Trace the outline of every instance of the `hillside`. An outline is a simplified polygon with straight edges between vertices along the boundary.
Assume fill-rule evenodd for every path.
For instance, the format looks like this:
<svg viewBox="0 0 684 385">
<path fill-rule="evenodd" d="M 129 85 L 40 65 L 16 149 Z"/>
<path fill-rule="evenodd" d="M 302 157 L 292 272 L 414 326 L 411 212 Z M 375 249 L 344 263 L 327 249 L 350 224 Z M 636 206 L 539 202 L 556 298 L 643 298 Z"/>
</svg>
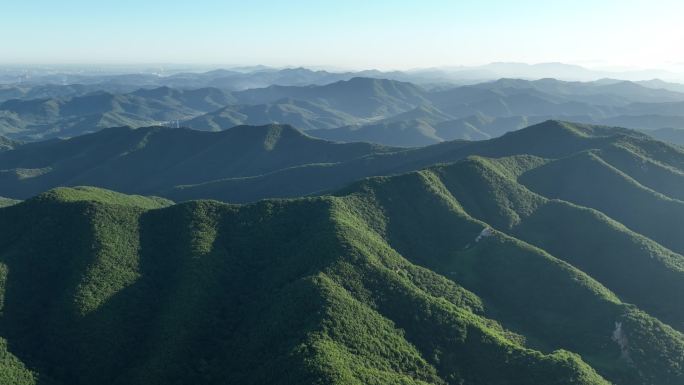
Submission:
<svg viewBox="0 0 684 385">
<path fill-rule="evenodd" d="M 359 121 L 360 119 L 340 111 L 314 103 L 287 98 L 268 104 L 246 105 L 230 105 L 183 122 L 183 125 L 194 129 L 208 131 L 218 131 L 240 125 L 264 125 L 273 123 L 280 124 L 288 124 L 303 130 L 328 129 L 343 126 Z"/>
<path fill-rule="evenodd" d="M 438 163 L 454 162 L 472 155 L 480 155 L 490 157 L 500 157 L 514 155 L 532 155 L 548 158 L 563 158 L 583 150 L 607 148 L 614 143 L 623 141 L 632 142 L 637 146 L 661 146 L 672 153 L 663 158 L 656 152 L 649 154 L 657 162 L 683 162 L 684 158 L 682 151 L 653 140 L 638 132 L 624 129 L 552 121 L 548 121 L 489 140 L 470 142 L 457 140 L 420 148 L 371 155 L 349 161 L 332 164 L 312 164 L 283 169 L 266 174 L 247 178 L 232 178 L 205 182 L 195 185 L 178 186 L 171 191 L 159 193 L 175 200 L 206 198 L 234 202 L 247 202 L 269 197 L 293 197 L 323 192 L 339 188 L 360 178 L 376 175 L 389 175 L 423 168 Z"/>
<path fill-rule="evenodd" d="M 14 99 L 0 103 L 0 133 L 14 139 L 35 140 L 58 137 L 73 137 L 108 127 L 123 126 L 139 127 L 165 123 L 172 120 L 184 119 L 218 109 L 230 103 L 232 99 L 220 90 L 210 88 L 191 90 L 178 90 L 165 87 L 151 89 L 142 89 L 129 93 L 118 94 L 102 91 L 69 97 L 22 100 Z"/>
<path fill-rule="evenodd" d="M 359 125 L 344 126 L 340 128 L 308 130 L 307 134 L 319 138 L 341 142 L 353 142 L 362 141 L 392 146 L 407 147 L 419 147 L 454 140 L 484 140 L 500 136 L 507 132 L 514 131 L 545 120 L 545 117 L 534 117 L 518 116 L 494 118 L 479 114 L 457 119 L 453 119 L 435 109 L 422 109 L 421 114 L 416 114 L 414 110 L 396 117 L 384 119 L 378 122 Z M 414 120 L 407 118 L 415 114 Z"/>
<path fill-rule="evenodd" d="M 207 132 L 159 127 L 135 129 L 113 128 L 67 140 L 25 144 L 11 151 L 0 152 L 0 196 L 23 199 L 57 186 L 91 185 L 128 193 L 165 196 L 177 201 L 202 198 L 233 202 L 248 202 L 271 197 L 295 197 L 336 189 L 363 177 L 378 175 L 387 175 L 420 169 L 438 163 L 454 162 L 472 155 L 495 157 L 526 154 L 555 159 L 566 157 L 585 150 L 605 150 L 616 144 L 627 146 L 638 152 L 649 152 L 640 157 L 671 168 L 671 162 L 683 162 L 681 150 L 653 140 L 637 131 L 615 128 L 548 121 L 491 139 L 473 142 L 455 140 L 415 149 L 401 149 L 362 143 L 337 144 L 313 138 L 291 127 L 282 125 L 258 126 L 241 126 L 219 132 Z"/>
<path fill-rule="evenodd" d="M 390 80 L 357 77 L 346 81 L 341 81 L 321 86 L 311 86 L 301 87 L 276 85 L 265 88 L 251 89 L 232 93 L 234 97 L 243 104 L 265 104 L 272 103 L 285 98 L 289 98 L 306 101 L 326 106 L 360 118 L 368 118 L 387 117 L 410 110 L 420 105 L 428 102 L 425 95 L 425 90 L 415 84 Z"/>
<path fill-rule="evenodd" d="M 675 144 L 682 146 L 684 145 L 684 128 L 659 128 L 661 129 L 647 130 L 642 131 L 648 135 L 656 139 L 667 142 Z"/>
<path fill-rule="evenodd" d="M 632 103 L 644 102 L 656 103 L 684 101 L 684 94 L 680 91 L 669 90 L 665 87 L 648 87 L 647 83 L 605 79 L 591 82 L 563 81 L 551 78 L 546 78 L 532 81 L 519 79 L 506 78 L 479 84 L 475 87 L 506 93 L 517 92 L 517 90 L 532 90 L 574 101 L 583 101 L 606 106 L 622 106 Z"/>
<path fill-rule="evenodd" d="M 239 126 L 223 132 L 203 132 L 181 128 L 151 127 L 135 129 L 122 127 L 105 129 L 96 133 L 65 140 L 56 140 L 26 144 L 12 151 L 0 152 L 0 195 L 15 198 L 26 198 L 56 186 L 71 185 L 92 185 L 132 193 L 159 194 L 178 185 L 202 183 L 213 180 L 261 175 L 289 167 L 312 164 L 336 164 L 369 155 L 388 152 L 393 149 L 364 143 L 337 144 L 312 138 L 289 126 L 281 125 L 255 126 Z"/>
<path fill-rule="evenodd" d="M 419 147 L 434 144 L 443 141 L 440 137 L 436 135 L 436 129 L 428 123 L 420 120 L 409 120 L 405 121 L 384 121 L 362 125 L 345 126 L 337 128 L 327 129 L 319 129 L 308 131 L 307 134 L 319 138 L 339 142 L 367 142 L 391 146 L 406 147 Z"/>
<path fill-rule="evenodd" d="M 11 140 L 2 136 L 0 136 L 0 152 L 11 150 L 18 146 L 19 142 Z"/>
<path fill-rule="evenodd" d="M 558 161 L 570 170 L 581 165 L 526 155 L 494 159 L 475 157 L 398 176 L 367 178 L 328 196 L 232 205 L 211 201 L 195 201 L 174 205 L 165 199 L 130 196 L 93 188 L 60 188 L 0 210 L 0 290 L 1 294 L 0 337 L 6 340 L 2 370 L 15 383 L 86 384 L 217 383 L 448 384 L 461 383 L 623 385 L 678 385 L 684 380 L 684 315 L 677 294 L 684 288 L 684 257 L 593 209 L 539 195 L 524 186 Z M 567 146 L 563 151 L 575 150 L 583 140 L 609 140 L 613 132 L 603 127 L 556 125 L 542 127 Z M 668 171 L 676 178 L 676 168 L 659 164 L 658 174 L 633 175 L 643 181 Z M 651 143 L 646 141 L 641 150 L 663 152 Z M 576 144 L 560 137 L 560 133 L 577 135 Z M 615 162 L 621 152 L 605 156 Z M 628 142 L 641 137 L 621 136 Z"/>
<path fill-rule="evenodd" d="M 253 68 L 245 71 L 216 70 L 205 73 L 180 73 L 162 77 L 151 74 L 130 74 L 117 76 L 65 77 L 60 84 L 70 79 L 85 83 L 60 85 L 41 82 L 0 86 L 0 135 L 23 141 L 73 137 L 105 128 L 122 126 L 139 127 L 158 125 L 183 126 L 206 131 L 221 131 L 237 125 L 289 124 L 303 131 L 316 130 L 313 136 L 343 142 L 366 141 L 391 146 L 418 147 L 455 139 L 480 140 L 497 137 L 507 132 L 550 119 L 642 129 L 679 128 L 682 124 L 681 107 L 684 100 L 684 93 L 665 88 L 654 88 L 657 82 L 648 86 L 634 82 L 607 79 L 589 82 L 570 82 L 547 78 L 534 81 L 508 78 L 469 85 L 458 86 L 440 82 L 419 85 L 401 80 L 416 80 L 430 74 L 369 71 L 354 73 L 331 73 L 300 68 L 286 69 Z"/>
</svg>

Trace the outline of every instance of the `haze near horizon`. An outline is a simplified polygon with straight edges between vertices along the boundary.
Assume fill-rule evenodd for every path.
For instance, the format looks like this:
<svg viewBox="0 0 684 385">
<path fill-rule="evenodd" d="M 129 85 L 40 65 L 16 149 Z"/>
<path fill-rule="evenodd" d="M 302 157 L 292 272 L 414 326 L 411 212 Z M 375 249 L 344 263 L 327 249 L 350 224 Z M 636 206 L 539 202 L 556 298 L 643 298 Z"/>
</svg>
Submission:
<svg viewBox="0 0 684 385">
<path fill-rule="evenodd" d="M 379 1 L 291 2 L 262 0 L 249 2 L 200 0 L 185 4 L 155 0 L 90 2 L 83 0 L 67 0 L 58 3 L 44 0 L 27 0 L 4 7 L 5 22 L 0 26 L 0 35 L 6 37 L 0 46 L 0 64 L 110 64 L 181 63 L 218 66 L 239 65 L 300 66 L 347 69 L 403 70 L 417 68 L 479 65 L 491 62 L 561 62 L 608 70 L 659 69 L 684 73 L 684 52 L 679 49 L 684 41 L 684 30 L 677 19 L 684 13 L 684 3 L 677 1 L 592 1 L 558 2 L 485 0 L 475 3 L 436 0 L 424 1 Z"/>
</svg>

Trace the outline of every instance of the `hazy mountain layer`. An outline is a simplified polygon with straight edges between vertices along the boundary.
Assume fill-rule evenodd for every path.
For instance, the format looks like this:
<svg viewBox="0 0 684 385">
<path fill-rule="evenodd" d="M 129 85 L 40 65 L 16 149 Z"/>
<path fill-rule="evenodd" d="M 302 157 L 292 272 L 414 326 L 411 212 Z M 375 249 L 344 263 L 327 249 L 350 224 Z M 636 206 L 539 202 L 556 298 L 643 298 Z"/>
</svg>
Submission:
<svg viewBox="0 0 684 385">
<path fill-rule="evenodd" d="M 648 130 L 643 130 L 646 134 L 655 138 L 662 141 L 673 143 L 679 145 L 684 145 L 684 128 L 660 128 L 662 129 Z"/>
<path fill-rule="evenodd" d="M 252 105 L 230 105 L 220 109 L 183 122 L 183 126 L 206 131 L 218 131 L 238 125 L 261 125 L 282 123 L 292 125 L 303 130 L 330 129 L 365 120 L 315 103 L 292 99 L 284 99 L 273 103 Z"/>
<path fill-rule="evenodd" d="M 54 98 L 25 100 L 13 99 L 0 104 L 0 132 L 12 138 L 18 139 L 33 140 L 56 137 L 71 137 L 109 127 L 122 126 L 140 127 L 156 124 L 166 124 L 172 120 L 184 119 L 217 109 L 230 103 L 230 97 L 217 89 L 178 90 L 163 87 L 154 89 L 142 89 L 128 94 L 114 94 L 106 92 L 99 92 L 68 98 Z"/>
<path fill-rule="evenodd" d="M 196 185 L 179 186 L 164 194 L 176 200 L 207 198 L 236 202 L 246 202 L 268 197 L 291 197 L 317 193 L 338 188 L 360 178 L 376 175 L 386 175 L 418 169 L 438 163 L 452 162 L 473 155 L 496 157 L 515 155 L 533 155 L 546 158 L 562 158 L 586 150 L 607 148 L 617 143 L 626 143 L 630 146 L 661 146 L 671 154 L 666 157 L 656 152 L 648 155 L 656 163 L 667 163 L 676 159 L 679 163 L 684 156 L 681 149 L 648 139 L 646 135 L 630 130 L 597 126 L 573 124 L 555 121 L 548 121 L 493 139 L 478 142 L 452 141 L 421 148 L 370 155 L 344 162 L 325 164 L 312 164 L 288 168 L 249 178 L 232 178 L 206 182 Z"/>
<path fill-rule="evenodd" d="M 416 147 L 456 139 L 483 140 L 548 119 L 556 119 L 643 129 L 680 128 L 684 94 L 666 88 L 655 88 L 659 82 L 645 84 L 607 79 L 591 82 L 568 82 L 551 79 L 535 80 L 505 79 L 468 86 L 420 86 L 407 82 L 375 78 L 380 74 L 370 71 L 363 77 L 339 74 L 333 75 L 299 69 L 276 71 L 263 69 L 246 73 L 219 70 L 203 74 L 177 74 L 172 76 L 174 88 L 166 86 L 154 88 L 155 81 L 147 75 L 123 75 L 115 81 L 82 85 L 20 84 L 15 87 L 3 86 L 0 90 L 0 99 L 17 97 L 0 103 L 0 134 L 14 139 L 31 140 L 58 137 L 72 137 L 109 127 L 124 126 L 177 125 L 179 120 L 191 128 L 212 131 L 226 130 L 236 125 L 290 124 L 302 130 L 334 129 L 334 132 L 314 132 L 317 137 L 346 142 L 364 140 L 386 145 Z M 226 84 L 246 76 L 263 76 L 264 88 L 257 84 L 234 92 Z M 143 88 L 131 93 L 124 79 Z"/>
</svg>

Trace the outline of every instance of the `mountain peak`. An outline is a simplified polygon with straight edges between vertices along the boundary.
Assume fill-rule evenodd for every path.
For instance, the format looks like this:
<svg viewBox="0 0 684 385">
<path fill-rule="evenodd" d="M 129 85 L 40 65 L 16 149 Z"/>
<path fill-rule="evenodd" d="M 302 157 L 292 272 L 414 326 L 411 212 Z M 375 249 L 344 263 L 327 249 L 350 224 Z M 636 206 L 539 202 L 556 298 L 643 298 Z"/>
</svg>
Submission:
<svg viewBox="0 0 684 385">
<path fill-rule="evenodd" d="M 128 195 L 101 188 L 86 186 L 78 186 L 74 187 L 60 187 L 49 190 L 25 202 L 58 202 L 62 203 L 75 202 L 95 202 L 128 206 L 150 209 L 165 207 L 173 204 L 173 202 L 167 199 L 155 197 L 147 197 L 136 195 Z"/>
<path fill-rule="evenodd" d="M 551 119 L 519 130 L 520 133 L 536 133 L 545 132 L 570 133 L 577 136 L 588 137 L 605 137 L 625 135 L 640 137 L 645 137 L 642 133 L 632 130 L 619 127 L 614 127 L 598 125 L 583 124 L 553 119 Z M 510 132 L 511 136 L 517 132 Z"/>
</svg>

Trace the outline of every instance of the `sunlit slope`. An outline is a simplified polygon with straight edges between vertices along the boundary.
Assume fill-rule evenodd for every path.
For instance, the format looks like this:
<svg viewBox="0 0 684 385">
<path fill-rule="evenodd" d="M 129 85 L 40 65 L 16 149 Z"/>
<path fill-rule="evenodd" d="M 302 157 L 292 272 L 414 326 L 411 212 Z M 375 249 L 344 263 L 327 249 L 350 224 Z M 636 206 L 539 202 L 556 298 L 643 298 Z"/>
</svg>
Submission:
<svg viewBox="0 0 684 385">
<path fill-rule="evenodd" d="M 395 177 L 372 178 L 355 184 L 331 197 L 262 202 L 239 207 L 206 200 L 175 205 L 163 199 L 128 196 L 94 188 L 58 189 L 0 211 L 0 260 L 4 269 L 1 333 L 17 360 L 8 363 L 31 384 L 27 366 L 42 381 L 55 384 L 218 383 L 364 383 L 607 384 L 680 384 L 684 359 L 684 337 L 670 326 L 682 320 L 675 295 L 660 297 L 665 289 L 681 287 L 682 278 L 677 266 L 682 257 L 624 228 L 598 212 L 538 196 L 516 182 L 515 176 L 548 163 L 540 158 L 526 157 L 495 161 L 478 158 Z M 618 258 L 606 250 L 586 259 L 580 250 L 600 240 L 577 239 L 577 249 L 556 253 L 559 234 L 550 229 L 555 223 L 548 210 L 579 218 L 583 226 L 603 229 L 606 248 L 649 246 L 661 254 L 653 260 L 637 250 L 628 258 L 651 267 L 627 266 L 617 271 L 606 268 Z M 638 294 L 622 282 L 632 275 L 664 281 L 664 287 Z"/>
</svg>

